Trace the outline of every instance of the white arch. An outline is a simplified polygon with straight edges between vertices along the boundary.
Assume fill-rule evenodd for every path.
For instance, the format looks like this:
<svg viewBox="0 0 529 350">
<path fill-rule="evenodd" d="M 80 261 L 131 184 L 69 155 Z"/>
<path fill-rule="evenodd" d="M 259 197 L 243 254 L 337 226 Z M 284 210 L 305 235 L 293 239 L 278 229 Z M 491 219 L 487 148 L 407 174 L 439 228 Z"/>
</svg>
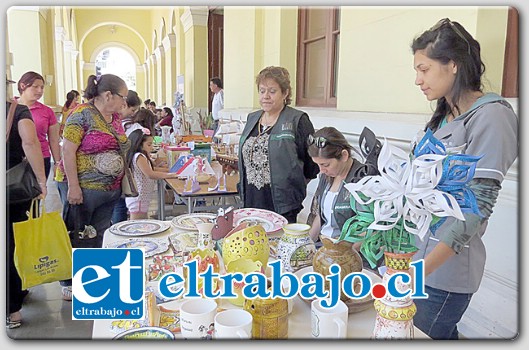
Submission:
<svg viewBox="0 0 529 350">
<path fill-rule="evenodd" d="M 96 59 L 98 54 L 104 50 L 111 47 L 118 47 L 123 49 L 129 53 L 133 58 L 135 62 L 136 66 L 138 66 L 142 64 L 136 52 L 127 45 L 120 42 L 105 42 L 94 49 L 90 58 L 90 62 L 95 62 Z"/>
<path fill-rule="evenodd" d="M 137 30 L 130 26 L 121 22 L 101 22 L 96 24 L 87 30 L 83 35 L 80 41 L 79 42 L 79 49 L 82 50 L 84 42 L 84 41 L 91 32 L 100 27 L 111 25 L 116 25 L 124 27 L 130 30 L 138 36 L 146 49 L 148 49 L 148 48 L 147 44 L 142 36 Z M 137 55 L 132 56 L 136 58 Z"/>
</svg>

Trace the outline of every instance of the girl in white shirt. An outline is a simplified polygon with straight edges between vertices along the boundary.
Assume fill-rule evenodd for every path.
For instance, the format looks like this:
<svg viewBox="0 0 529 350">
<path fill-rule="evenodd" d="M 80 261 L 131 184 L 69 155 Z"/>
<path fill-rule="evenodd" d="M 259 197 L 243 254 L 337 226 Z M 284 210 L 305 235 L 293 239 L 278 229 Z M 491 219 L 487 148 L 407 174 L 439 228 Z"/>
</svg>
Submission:
<svg viewBox="0 0 529 350">
<path fill-rule="evenodd" d="M 153 150 L 153 137 L 149 129 L 145 128 L 141 128 L 133 131 L 129 136 L 131 147 L 127 155 L 127 162 L 130 166 L 136 183 L 139 195 L 136 197 L 126 197 L 126 204 L 130 214 L 130 219 L 147 219 L 150 203 L 155 193 L 157 179 L 177 178 L 177 173 L 160 172 L 153 169 L 153 164 L 150 158 L 150 154 Z"/>
</svg>

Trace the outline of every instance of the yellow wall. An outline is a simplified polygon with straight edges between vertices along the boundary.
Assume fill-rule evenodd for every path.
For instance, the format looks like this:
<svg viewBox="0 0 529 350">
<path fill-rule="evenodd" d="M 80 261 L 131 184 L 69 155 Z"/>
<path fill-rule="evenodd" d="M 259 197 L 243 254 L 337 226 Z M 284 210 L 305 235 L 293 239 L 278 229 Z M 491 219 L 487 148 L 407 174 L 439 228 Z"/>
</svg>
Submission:
<svg viewBox="0 0 529 350">
<path fill-rule="evenodd" d="M 207 107 L 208 103 L 208 87 L 209 85 L 207 56 L 207 27 L 198 25 L 193 25 L 185 34 L 185 44 L 186 48 L 185 55 L 185 89 L 184 96 L 188 107 L 193 108 L 197 107 L 202 108 Z"/>
<path fill-rule="evenodd" d="M 414 83 L 413 57 L 410 48 L 412 40 L 433 25 L 440 19 L 447 17 L 462 24 L 481 44 L 483 60 L 488 61 L 486 78 L 492 82 L 493 91 L 500 92 L 503 63 L 504 41 L 500 43 L 499 37 L 505 38 L 507 7 L 491 10 L 479 10 L 475 7 L 397 7 L 384 9 L 376 8 L 368 8 L 342 7 L 340 62 L 338 89 L 338 109 L 348 110 L 382 112 L 427 113 L 431 111 L 431 107 Z"/>
<path fill-rule="evenodd" d="M 254 97 L 256 89 L 254 82 L 256 71 L 256 34 L 256 10 L 252 7 L 224 7 L 224 76 L 225 108 L 245 108 L 254 106 Z"/>
<path fill-rule="evenodd" d="M 485 78 L 483 81 L 485 90 L 495 92 L 500 94 L 502 89 L 504 60 L 505 56 L 504 48 L 506 43 L 506 34 L 508 11 L 506 7 L 500 10 L 486 7 L 478 10 L 478 18 L 476 32 L 476 36 L 481 45 L 482 58 L 486 67 Z"/>
<path fill-rule="evenodd" d="M 483 59 L 486 65 L 485 90 L 499 93 L 501 88 L 507 17 L 507 7 L 416 7 L 395 6 L 375 7 L 341 6 L 341 17 L 337 110 L 409 113 L 430 113 L 431 107 L 414 83 L 415 74 L 410 46 L 413 39 L 445 16 L 460 23 L 481 43 Z M 225 57 L 225 108 L 258 108 L 254 79 L 259 70 L 268 65 L 282 65 L 291 72 L 292 86 L 295 93 L 297 52 L 297 8 L 255 7 L 224 7 Z"/>
<path fill-rule="evenodd" d="M 283 66 L 291 73 L 293 94 L 295 89 L 297 50 L 297 7 L 224 7 L 224 74 L 225 108 L 258 108 L 259 104 L 255 78 L 261 69 L 269 65 Z M 229 38 L 236 38 L 234 41 Z"/>
<path fill-rule="evenodd" d="M 19 78 L 27 71 L 34 71 L 42 74 L 43 67 L 42 64 L 42 56 L 40 34 L 40 16 L 38 11 L 30 10 L 20 10 L 8 9 L 9 18 L 8 23 L 9 48 L 13 56 L 12 79 L 18 82 Z M 19 96 L 17 89 L 16 84 L 12 84 L 14 96 Z M 22 34 L 28 34 L 23 36 L 23 40 L 20 39 Z"/>
<path fill-rule="evenodd" d="M 112 7 L 108 8 L 96 6 L 92 8 L 82 7 L 75 7 L 77 30 L 80 33 L 79 38 L 81 40 L 83 35 L 93 28 L 94 25 L 102 23 L 117 23 L 132 27 L 137 31 L 139 35 L 147 41 L 147 44 L 150 44 L 151 30 L 153 27 L 149 14 L 152 9 L 151 7 L 137 7 L 133 9 L 129 9 L 126 7 Z M 148 51 L 152 52 L 150 45 Z"/>
<path fill-rule="evenodd" d="M 57 88 L 56 90 L 57 83 L 55 75 L 54 63 L 52 58 L 54 34 L 52 30 L 52 12 L 48 9 L 40 11 L 39 32 L 41 33 L 40 38 L 41 46 L 42 71 L 40 72 L 46 80 L 49 76 L 51 79 L 51 86 L 47 84 L 45 90 L 44 103 L 50 105 L 54 105 L 57 100 L 56 96 Z"/>
<path fill-rule="evenodd" d="M 157 103 L 172 104 L 177 75 L 185 75 L 185 96 L 188 107 L 207 107 L 208 89 L 207 28 L 197 24 L 184 33 L 180 17 L 187 11 L 186 7 L 156 7 L 138 6 L 133 8 L 113 7 L 74 7 L 75 27 L 69 22 L 69 7 L 52 7 L 50 12 L 9 10 L 9 45 L 14 57 L 12 76 L 16 81 L 26 70 L 34 70 L 61 80 L 75 82 L 72 77 L 62 77 L 61 74 L 75 74 L 69 72 L 61 43 L 55 40 L 55 26 L 64 26 L 66 34 L 64 40 L 74 40 L 74 50 L 80 50 L 78 61 L 91 62 L 95 52 L 110 40 L 125 45 L 135 52 L 141 66 L 147 61 L 148 70 L 144 73 L 141 67 L 137 70 L 137 90 L 142 98 L 154 98 Z M 337 110 L 402 113 L 429 113 L 432 107 L 414 84 L 415 75 L 410 47 L 413 38 L 444 17 L 461 22 L 481 44 L 483 59 L 486 65 L 485 87 L 487 91 L 501 92 L 508 7 L 449 6 L 445 7 L 405 6 L 342 6 L 341 15 Z M 226 108 L 258 108 L 258 98 L 254 80 L 259 71 L 266 66 L 277 65 L 287 68 L 291 75 L 293 94 L 296 90 L 298 7 L 277 7 L 224 6 L 224 79 Z M 165 59 L 155 65 L 151 61 L 153 50 L 162 44 L 162 17 L 165 22 L 165 34 L 174 32 L 176 46 L 165 53 Z M 61 104 L 64 96 L 53 96 L 58 90 L 56 86 L 45 95 L 45 103 Z M 91 69 L 82 71 L 80 86 L 85 87 L 87 75 L 94 73 Z M 117 24 L 116 34 L 110 34 L 108 24 Z M 161 76 L 156 73 L 155 67 L 159 68 Z M 153 42 L 154 30 L 158 34 Z"/>
</svg>

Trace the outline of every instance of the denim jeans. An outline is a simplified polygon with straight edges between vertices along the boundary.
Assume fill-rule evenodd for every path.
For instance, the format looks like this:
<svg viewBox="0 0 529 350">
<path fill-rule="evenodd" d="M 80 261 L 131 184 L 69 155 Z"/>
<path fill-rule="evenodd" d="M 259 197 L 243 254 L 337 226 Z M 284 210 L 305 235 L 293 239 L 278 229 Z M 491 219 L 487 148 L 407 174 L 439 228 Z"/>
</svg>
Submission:
<svg viewBox="0 0 529 350">
<path fill-rule="evenodd" d="M 126 205 L 125 198 L 119 198 L 116 203 L 114 207 L 111 222 L 113 224 L 128 220 L 128 210 Z"/>
<path fill-rule="evenodd" d="M 82 218 L 81 226 L 90 225 L 97 231 L 97 237 L 90 239 L 77 239 L 77 237 L 72 237 L 72 248 L 101 248 L 105 230 L 111 226 L 111 218 L 116 201 L 121 197 L 121 190 L 109 191 L 103 191 L 87 189 L 82 188 L 83 202 L 81 206 Z M 64 206 L 69 205 L 66 198 L 68 189 L 67 182 L 58 182 L 60 196 Z M 61 281 L 61 285 L 71 285 L 71 280 L 67 281 Z"/>
<path fill-rule="evenodd" d="M 417 307 L 417 312 L 413 319 L 414 325 L 427 335 L 433 339 L 458 339 L 458 335 L 457 324 L 461 319 L 469 304 L 473 294 L 447 292 L 447 291 L 425 286 L 425 291 L 430 296 L 426 299 L 415 299 L 414 301 Z"/>
</svg>

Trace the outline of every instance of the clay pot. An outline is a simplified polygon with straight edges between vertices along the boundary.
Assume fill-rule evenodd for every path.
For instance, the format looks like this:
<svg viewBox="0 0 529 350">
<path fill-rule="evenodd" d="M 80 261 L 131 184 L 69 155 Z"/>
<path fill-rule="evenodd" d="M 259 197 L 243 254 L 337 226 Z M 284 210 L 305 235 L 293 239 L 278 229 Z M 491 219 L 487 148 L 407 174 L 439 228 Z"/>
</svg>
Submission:
<svg viewBox="0 0 529 350">
<path fill-rule="evenodd" d="M 358 252 L 353 249 L 352 243 L 345 241 L 339 241 L 326 237 L 320 236 L 323 246 L 318 249 L 313 259 L 313 271 L 325 276 L 330 274 L 329 269 L 331 265 L 336 264 L 341 267 L 340 275 L 342 281 L 346 275 L 355 272 L 362 272 L 362 260 Z M 346 301 L 350 299 L 342 292 L 340 296 L 341 300 Z M 326 289 L 329 290 L 329 282 L 326 280 Z"/>
</svg>

